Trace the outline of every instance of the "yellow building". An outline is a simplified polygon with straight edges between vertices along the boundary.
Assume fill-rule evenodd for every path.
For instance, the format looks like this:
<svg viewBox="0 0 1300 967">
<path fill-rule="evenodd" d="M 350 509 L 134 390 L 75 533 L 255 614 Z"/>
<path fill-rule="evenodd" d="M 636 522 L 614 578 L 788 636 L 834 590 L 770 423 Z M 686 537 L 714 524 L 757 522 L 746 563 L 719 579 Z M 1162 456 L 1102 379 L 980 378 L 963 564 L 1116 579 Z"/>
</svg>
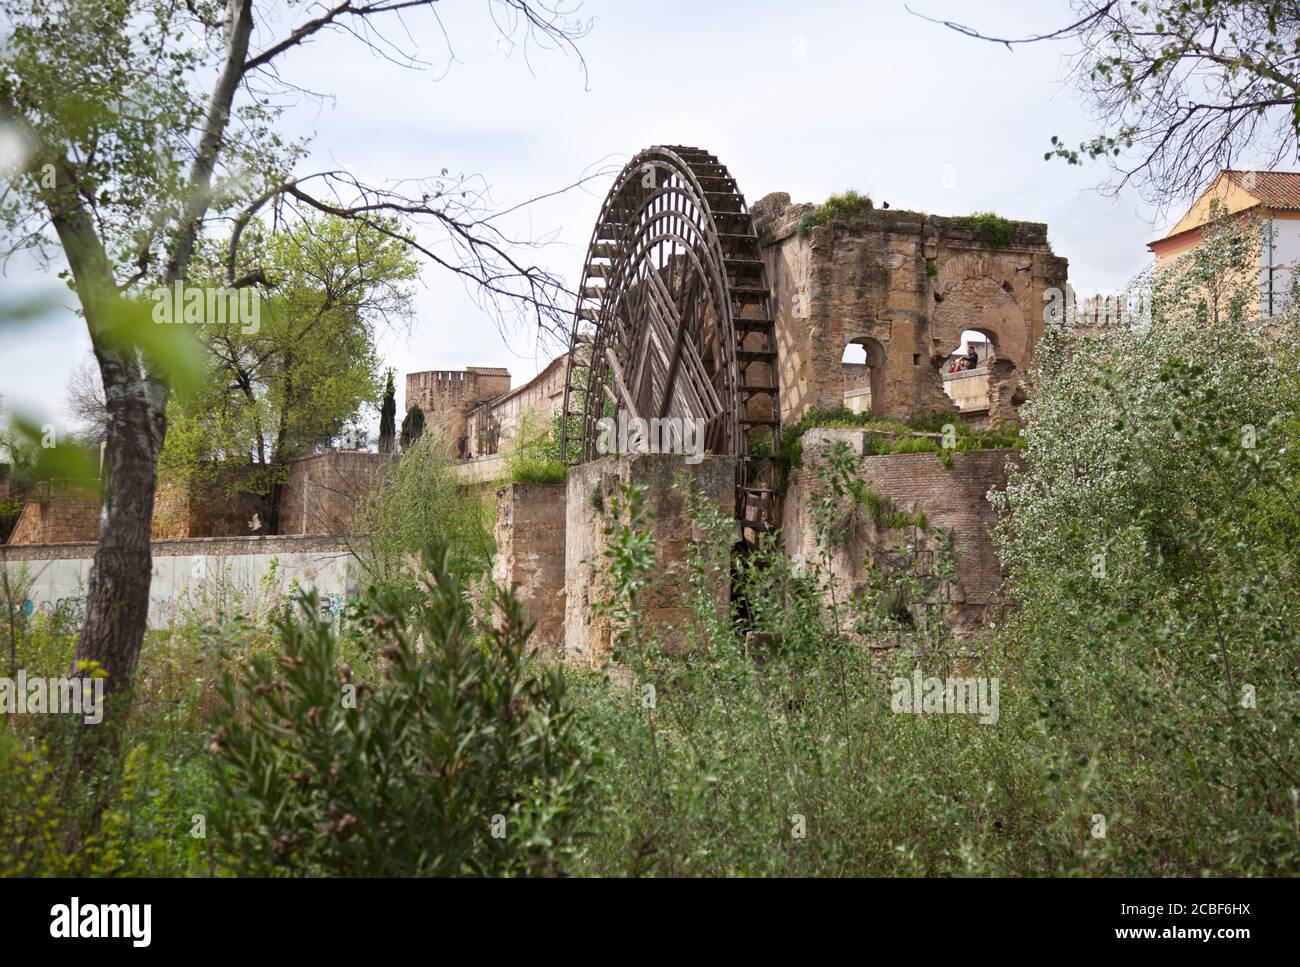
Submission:
<svg viewBox="0 0 1300 967">
<path fill-rule="evenodd" d="M 1259 261 L 1260 311 L 1264 319 L 1277 314 L 1289 303 L 1293 274 L 1300 257 L 1300 172 L 1223 170 L 1166 236 L 1148 244 L 1159 268 L 1186 254 L 1199 244 L 1214 208 L 1220 205 L 1226 214 L 1261 218 L 1269 231 L 1269 243 L 1260 247 Z"/>
</svg>

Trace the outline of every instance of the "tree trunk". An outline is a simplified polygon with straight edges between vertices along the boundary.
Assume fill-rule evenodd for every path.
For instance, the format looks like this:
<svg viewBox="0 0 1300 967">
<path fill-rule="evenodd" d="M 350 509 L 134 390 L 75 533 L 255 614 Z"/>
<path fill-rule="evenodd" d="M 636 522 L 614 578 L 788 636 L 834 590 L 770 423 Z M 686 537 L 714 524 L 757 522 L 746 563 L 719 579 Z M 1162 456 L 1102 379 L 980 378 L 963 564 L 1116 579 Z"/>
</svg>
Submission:
<svg viewBox="0 0 1300 967">
<path fill-rule="evenodd" d="M 284 476 L 286 472 L 283 456 L 287 435 L 287 426 L 285 414 L 282 407 L 276 439 L 271 458 L 272 478 L 268 531 L 271 534 L 280 534 L 280 515 L 282 500 Z"/>
<path fill-rule="evenodd" d="M 157 462 L 165 427 L 166 386 L 149 375 L 136 349 L 120 338 L 118 316 L 123 309 L 101 240 L 77 192 L 75 173 L 67 162 L 59 158 L 56 186 L 47 197 L 52 221 L 69 262 L 100 370 L 107 408 L 107 428 L 99 535 L 87 592 L 85 620 L 76 646 L 72 671 L 74 676 L 85 671 L 83 663 L 94 662 L 108 675 L 104 690 L 115 693 L 129 686 L 136 667 L 146 627 L 152 568 L 150 538 Z"/>
<path fill-rule="evenodd" d="M 85 619 L 75 652 L 74 673 L 86 662 L 95 662 L 108 674 L 105 691 L 116 692 L 131 685 L 147 624 L 152 565 L 150 539 L 156 484 L 156 468 L 165 433 L 165 391 L 138 373 L 133 363 L 112 352 L 99 352 L 107 401 L 108 428 L 99 536 L 88 586 Z"/>
<path fill-rule="evenodd" d="M 115 314 L 123 305 L 105 247 L 83 197 L 82 170 L 56 149 L 43 147 L 36 163 L 48 162 L 57 175 L 51 184 L 41 183 L 43 198 L 69 264 L 101 371 L 108 415 L 99 535 L 88 586 L 85 619 L 75 652 L 73 675 L 84 674 L 83 663 L 94 662 L 107 673 L 106 692 L 117 692 L 130 687 L 146 630 L 152 569 L 150 537 L 159 456 L 165 432 L 166 382 L 148 369 L 148 361 L 116 331 Z M 252 25 L 251 0 L 225 0 L 225 59 L 209 100 L 184 196 L 185 204 L 161 281 L 165 287 L 185 278 L 191 255 L 211 198 L 211 184 L 235 92 L 244 73 Z M 123 720 L 128 707 L 106 713 L 106 720 Z M 92 764 L 97 753 L 89 748 L 82 763 Z"/>
</svg>

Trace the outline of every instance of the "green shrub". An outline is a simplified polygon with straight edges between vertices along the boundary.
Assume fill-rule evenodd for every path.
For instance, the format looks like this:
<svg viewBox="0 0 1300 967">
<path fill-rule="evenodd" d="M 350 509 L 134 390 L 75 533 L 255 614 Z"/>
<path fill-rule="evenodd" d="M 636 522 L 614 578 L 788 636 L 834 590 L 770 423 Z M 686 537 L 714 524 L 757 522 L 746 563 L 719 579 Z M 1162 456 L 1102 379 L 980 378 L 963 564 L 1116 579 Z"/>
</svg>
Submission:
<svg viewBox="0 0 1300 967">
<path fill-rule="evenodd" d="M 862 211 L 871 210 L 873 206 L 872 199 L 854 190 L 850 190 L 842 194 L 832 195 L 819 207 L 803 216 L 797 228 L 798 235 L 806 237 L 814 228 L 827 224 L 839 218 L 846 217 Z"/>
<path fill-rule="evenodd" d="M 223 863 L 238 873 L 257 875 L 463 875 L 560 874 L 570 869 L 589 804 L 590 749 L 580 737 L 561 668 L 537 669 L 527 649 L 529 631 L 519 604 L 507 594 L 494 594 L 499 628 L 477 621 L 445 550 L 430 549 L 423 558 L 427 574 L 419 596 L 378 588 L 359 607 L 359 619 L 383 661 L 382 682 L 355 681 L 351 669 L 339 660 L 339 638 L 331 624 L 319 620 L 313 599 L 304 599 L 301 618 L 281 621 L 279 659 L 259 656 L 243 671 L 226 676 L 221 689 L 225 702 L 211 746 L 218 785 L 215 828 Z"/>
<path fill-rule="evenodd" d="M 949 218 L 949 223 L 972 231 L 976 238 L 993 248 L 1005 248 L 1015 241 L 1015 223 L 990 211 L 964 216 Z"/>
<path fill-rule="evenodd" d="M 580 456 L 581 450 L 576 434 L 569 441 L 569 460 L 561 454 L 562 415 L 557 414 L 548 422 L 540 427 L 527 417 L 511 439 L 505 457 L 510 480 L 517 483 L 563 483 L 567 476 L 567 466 Z M 572 429 L 576 431 L 578 420 L 571 417 Z"/>
<path fill-rule="evenodd" d="M 25 504 L 20 498 L 7 498 L 0 501 L 0 543 L 7 541 L 23 511 Z"/>
<path fill-rule="evenodd" d="M 487 572 L 494 552 L 494 509 L 485 497 L 466 488 L 452 470 L 446 436 L 431 425 L 374 486 L 357 515 L 356 530 L 367 537 L 352 546 L 369 580 L 412 590 L 418 584 L 411 565 L 420 558 L 423 549 L 433 541 L 452 550 L 450 566 L 460 580 L 471 581 Z"/>
<path fill-rule="evenodd" d="M 940 441 L 928 436 L 912 436 L 897 440 L 884 452 L 897 454 L 910 453 L 939 452 L 942 448 Z"/>
<path fill-rule="evenodd" d="M 520 483 L 563 484 L 567 478 L 567 468 L 561 463 L 535 459 L 523 458 L 512 463 L 511 470 L 511 482 Z"/>
<path fill-rule="evenodd" d="M 0 877 L 58 876 L 99 877 L 153 875 L 165 871 L 166 831 L 142 820 L 157 779 L 157 766 L 144 749 L 135 749 L 127 756 L 119 774 L 116 762 L 94 773 L 72 772 L 65 756 L 52 755 L 46 745 L 26 741 L 5 730 L 0 730 Z"/>
</svg>

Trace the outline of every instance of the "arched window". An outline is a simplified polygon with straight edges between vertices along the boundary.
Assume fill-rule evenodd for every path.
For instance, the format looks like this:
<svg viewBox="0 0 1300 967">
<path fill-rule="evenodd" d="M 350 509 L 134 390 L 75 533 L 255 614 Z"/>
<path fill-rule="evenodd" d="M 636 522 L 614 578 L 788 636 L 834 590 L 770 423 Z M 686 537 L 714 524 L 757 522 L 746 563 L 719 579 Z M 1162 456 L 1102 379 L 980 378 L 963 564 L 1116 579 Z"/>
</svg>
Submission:
<svg viewBox="0 0 1300 967">
<path fill-rule="evenodd" d="M 886 354 L 883 345 L 873 337 L 859 336 L 848 340 L 842 355 L 842 369 L 844 384 L 843 399 L 845 408 L 857 413 L 869 412 L 880 415 L 884 412 L 886 388 L 885 369 Z"/>
<path fill-rule="evenodd" d="M 979 330 L 967 330 L 962 333 L 960 342 L 949 351 L 941 370 L 944 391 L 953 401 L 964 416 L 976 419 L 987 416 L 990 406 L 989 391 L 990 385 L 989 372 L 996 355 L 996 347 L 991 336 Z"/>
</svg>

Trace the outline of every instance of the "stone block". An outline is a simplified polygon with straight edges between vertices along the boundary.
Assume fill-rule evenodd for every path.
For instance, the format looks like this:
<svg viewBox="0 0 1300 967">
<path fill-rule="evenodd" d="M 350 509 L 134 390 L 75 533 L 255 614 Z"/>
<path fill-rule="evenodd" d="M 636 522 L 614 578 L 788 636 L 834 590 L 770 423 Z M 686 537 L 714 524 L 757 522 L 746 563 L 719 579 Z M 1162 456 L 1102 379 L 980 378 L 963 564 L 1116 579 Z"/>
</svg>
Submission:
<svg viewBox="0 0 1300 967">
<path fill-rule="evenodd" d="M 735 516 L 735 459 L 711 455 L 692 465 L 683 455 L 657 454 L 634 454 L 605 457 L 570 468 L 567 485 L 565 552 L 565 638 L 563 656 L 565 663 L 601 668 L 612 658 L 612 632 L 608 618 L 596 605 L 608 597 L 608 578 L 604 556 L 606 548 L 605 519 L 624 485 L 645 485 L 650 528 L 655 545 L 657 591 L 646 594 L 641 601 L 647 625 L 666 649 L 679 649 L 687 643 L 681 625 L 688 615 L 677 576 L 685 573 L 687 555 L 701 536 L 695 533 L 686 511 L 684 482 L 694 483 L 728 517 Z M 723 581 L 718 588 L 720 607 L 729 601 L 730 583 Z"/>
<path fill-rule="evenodd" d="M 498 587 L 511 590 L 523 604 L 527 620 L 534 625 L 531 643 L 543 657 L 558 656 L 564 642 L 565 598 L 566 488 L 564 484 L 514 483 L 496 490 L 495 554 L 492 577 Z"/>
</svg>

